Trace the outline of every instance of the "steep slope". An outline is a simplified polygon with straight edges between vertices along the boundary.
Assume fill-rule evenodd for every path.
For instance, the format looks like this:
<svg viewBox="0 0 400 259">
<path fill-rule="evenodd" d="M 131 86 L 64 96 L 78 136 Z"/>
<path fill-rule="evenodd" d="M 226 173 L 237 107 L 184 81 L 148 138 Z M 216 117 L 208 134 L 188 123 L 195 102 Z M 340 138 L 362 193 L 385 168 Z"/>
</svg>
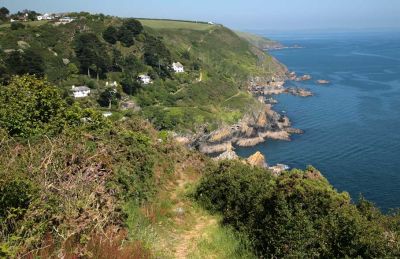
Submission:
<svg viewBox="0 0 400 259">
<path fill-rule="evenodd" d="M 12 30 L 6 26 L 0 29 L 0 34 L 8 37 L 0 37 L 0 74 L 5 80 L 14 73 L 31 73 L 32 67 L 46 75 L 50 81 L 62 88 L 65 96 L 70 95 L 71 85 L 87 85 L 94 90 L 86 105 L 92 107 L 100 107 L 96 101 L 106 89 L 106 82 L 115 80 L 123 86 L 117 89 L 124 100 L 132 100 L 142 107 L 143 115 L 148 118 L 160 129 L 195 132 L 204 129 L 212 130 L 224 124 L 233 124 L 258 105 L 254 98 L 246 92 L 246 87 L 249 79 L 256 76 L 265 78 L 284 77 L 286 68 L 256 46 L 239 37 L 231 30 L 223 26 L 181 21 L 155 20 L 141 20 L 145 29 L 128 45 L 119 41 L 108 43 L 102 34 L 111 26 L 118 29 L 128 20 L 101 15 L 92 15 L 85 13 L 72 14 L 77 20 L 67 25 L 56 25 L 48 23 L 32 26 L 28 23 L 25 29 Z M 77 53 L 77 38 L 84 34 L 94 34 L 98 41 L 100 55 L 88 69 L 83 68 L 83 60 Z M 145 87 L 139 87 L 136 82 L 136 77 L 142 73 L 148 73 L 153 79 L 153 84 Z M 30 63 L 18 70 L 7 67 L 10 62 L 15 62 L 30 55 L 29 60 L 37 60 L 34 64 Z M 186 73 L 173 75 L 169 69 L 173 61 L 179 61 L 184 65 Z M 17 52 L 24 53 L 18 57 Z"/>
</svg>

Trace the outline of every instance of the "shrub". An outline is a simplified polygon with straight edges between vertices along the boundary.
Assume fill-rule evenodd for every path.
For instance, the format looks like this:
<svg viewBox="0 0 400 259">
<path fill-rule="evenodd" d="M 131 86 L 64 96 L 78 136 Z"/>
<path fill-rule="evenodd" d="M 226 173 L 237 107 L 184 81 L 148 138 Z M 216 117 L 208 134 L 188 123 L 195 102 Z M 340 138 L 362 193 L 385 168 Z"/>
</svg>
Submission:
<svg viewBox="0 0 400 259">
<path fill-rule="evenodd" d="M 49 133 L 59 132 L 63 126 L 63 115 L 65 104 L 61 97 L 57 88 L 46 81 L 37 78 L 33 76 L 17 76 L 12 78 L 8 85 L 0 87 L 0 126 L 8 131 L 11 136 L 18 136 L 27 137 L 48 132 Z"/>
<path fill-rule="evenodd" d="M 388 219 L 375 210 L 373 218 L 370 213 L 365 213 L 365 204 L 358 209 L 355 205 L 351 204 L 350 199 L 346 193 L 338 193 L 315 169 L 311 167 L 304 172 L 299 170 L 284 173 L 277 177 L 272 177 L 267 170 L 250 167 L 239 162 L 225 162 L 211 168 L 198 187 L 195 196 L 206 208 L 222 214 L 224 222 L 232 226 L 237 230 L 247 235 L 253 242 L 255 250 L 263 257 L 272 258 L 294 257 L 299 258 L 317 257 L 330 258 L 342 258 L 351 257 L 374 258 L 398 255 L 399 240 L 394 228 L 389 228 L 383 223 Z M 392 232 L 395 237 L 388 238 Z M 393 221 L 393 217 L 387 216 Z"/>
<path fill-rule="evenodd" d="M 15 30 L 24 29 L 25 27 L 25 25 L 19 22 L 15 22 L 11 23 L 11 27 L 10 25 L 11 30 Z"/>
</svg>

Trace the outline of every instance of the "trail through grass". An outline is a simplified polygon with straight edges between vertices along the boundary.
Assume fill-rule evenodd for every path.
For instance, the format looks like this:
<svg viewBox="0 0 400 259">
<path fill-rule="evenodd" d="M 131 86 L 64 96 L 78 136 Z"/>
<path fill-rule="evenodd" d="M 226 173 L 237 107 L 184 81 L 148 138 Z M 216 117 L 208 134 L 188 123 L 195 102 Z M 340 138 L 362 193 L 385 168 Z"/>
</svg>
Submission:
<svg viewBox="0 0 400 259">
<path fill-rule="evenodd" d="M 194 161 L 189 160 L 181 163 L 177 167 L 174 181 L 168 184 L 166 189 L 160 194 L 165 201 L 170 205 L 164 213 L 167 216 L 155 224 L 155 235 L 150 235 L 153 243 L 153 249 L 157 250 L 156 254 L 166 258 L 255 258 L 253 254 L 250 252 L 249 245 L 233 231 L 220 225 L 220 217 L 210 214 L 195 203 L 190 196 L 194 189 L 200 177 L 201 166 Z"/>
</svg>

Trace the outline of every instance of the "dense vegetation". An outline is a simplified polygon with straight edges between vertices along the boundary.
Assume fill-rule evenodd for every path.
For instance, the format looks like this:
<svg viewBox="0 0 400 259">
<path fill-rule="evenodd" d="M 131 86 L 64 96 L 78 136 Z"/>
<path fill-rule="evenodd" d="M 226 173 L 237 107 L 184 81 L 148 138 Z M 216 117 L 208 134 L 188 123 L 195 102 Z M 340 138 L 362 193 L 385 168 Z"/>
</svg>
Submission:
<svg viewBox="0 0 400 259">
<path fill-rule="evenodd" d="M 49 81 L 61 89 L 63 98 L 71 95 L 71 85 L 88 85 L 92 90 L 91 97 L 84 101 L 85 107 L 97 108 L 110 106 L 98 101 L 108 88 L 106 83 L 115 81 L 120 85 L 116 88 L 121 98 L 110 107 L 114 112 L 118 112 L 121 102 L 133 102 L 142 108 L 142 114 L 153 122 L 158 129 L 182 131 L 195 131 L 201 129 L 215 129 L 218 125 L 226 123 L 235 123 L 257 103 L 244 91 L 248 77 L 254 75 L 270 77 L 284 73 L 284 68 L 269 56 L 239 37 L 230 30 L 220 25 L 172 21 L 123 19 L 101 15 L 91 15 L 87 13 L 69 14 L 77 19 L 69 24 L 54 24 L 45 21 L 35 22 L 14 22 L 9 26 L 4 25 L 0 27 L 0 80 L 7 83 L 13 75 L 33 74 L 47 77 Z M 173 61 L 183 63 L 186 72 L 182 74 L 174 74 L 171 68 Z M 149 74 L 154 83 L 145 87 L 138 80 L 139 74 Z"/>
<path fill-rule="evenodd" d="M 123 226 L 127 216 L 123 211 L 127 204 L 138 206 L 152 199 L 156 193 L 158 182 L 169 177 L 173 171 L 176 149 L 167 137 L 159 135 L 147 122 L 136 116 L 127 117 L 124 122 L 113 123 L 104 119 L 94 111 L 81 109 L 77 104 L 70 106 L 62 101 L 57 88 L 44 81 L 31 76 L 13 77 L 9 85 L 1 86 L 0 97 L 1 103 L 0 112 L 0 180 L 0 256 L 15 256 L 45 245 L 44 241 L 53 243 L 52 250 L 64 248 L 65 253 L 83 255 L 90 252 L 90 241 L 94 234 L 103 232 L 110 228 Z"/>
<path fill-rule="evenodd" d="M 254 168 L 238 162 L 225 162 L 209 169 L 200 184 L 195 195 L 198 200 L 209 209 L 222 214 L 224 223 L 232 226 L 237 230 L 249 236 L 258 255 L 268 258 L 311 258 L 315 257 L 330 258 L 376 258 L 399 257 L 400 232 L 399 228 L 400 218 L 399 214 L 383 215 L 370 203 L 362 199 L 356 204 L 352 204 L 349 195 L 345 193 L 338 193 L 317 170 L 311 167 L 304 171 L 294 170 L 275 177 L 265 169 Z"/>
<path fill-rule="evenodd" d="M 83 13 L 70 14 L 77 19 L 69 24 L 57 24 L 29 22 L 8 24 L 9 12 L 5 9 L 0 9 L 0 68 L 0 257 L 131 258 L 168 258 L 166 251 L 175 246 L 186 228 L 198 221 L 193 230 L 206 232 L 191 255 L 203 259 L 206 251 L 211 251 L 213 258 L 253 258 L 255 254 L 263 258 L 307 257 L 342 258 L 348 257 L 379 258 L 400 257 L 400 217 L 398 213 L 383 215 L 370 203 L 362 199 L 354 205 L 347 193 L 338 193 L 317 170 L 311 167 L 305 171 L 295 170 L 277 176 L 264 169 L 249 166 L 241 162 L 216 162 L 176 144 L 168 132 L 152 128 L 180 131 L 216 128 L 218 124 L 235 122 L 258 103 L 243 90 L 250 75 L 270 77 L 281 75 L 286 70 L 269 56 L 220 25 L 174 21 L 126 19 Z M 90 97 L 78 100 L 71 98 L 71 85 L 87 85 L 93 91 Z M 186 73 L 174 75 L 170 64 L 179 60 L 185 67 Z M 143 85 L 136 79 L 139 74 L 151 75 L 154 84 Z M 217 217 L 194 205 L 195 201 L 221 217 L 225 227 L 218 225 Z M 120 105 L 134 102 L 142 108 L 122 110 Z M 113 116 L 106 118 L 101 113 L 106 110 L 114 112 Z M 37 13 L 26 11 L 32 21 Z M 201 178 L 200 184 L 186 186 L 187 181 L 193 184 Z"/>
</svg>

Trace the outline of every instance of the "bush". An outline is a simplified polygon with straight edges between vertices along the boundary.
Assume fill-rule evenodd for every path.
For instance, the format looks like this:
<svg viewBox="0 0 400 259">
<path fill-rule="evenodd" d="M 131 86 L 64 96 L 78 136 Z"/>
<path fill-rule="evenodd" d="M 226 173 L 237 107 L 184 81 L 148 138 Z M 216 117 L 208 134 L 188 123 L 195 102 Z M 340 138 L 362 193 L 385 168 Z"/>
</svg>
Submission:
<svg viewBox="0 0 400 259">
<path fill-rule="evenodd" d="M 15 22 L 11 23 L 11 27 L 10 25 L 11 30 L 15 30 L 24 29 L 25 27 L 25 25 L 19 22 Z"/>
<path fill-rule="evenodd" d="M 311 257 L 338 258 L 354 257 L 371 258 L 397 256 L 399 252 L 398 230 L 386 227 L 385 221 L 395 217 L 385 216 L 379 213 L 372 218 L 365 214 L 352 203 L 346 193 L 338 193 L 329 184 L 314 168 L 310 168 L 306 171 L 295 170 L 285 173 L 275 178 L 266 170 L 250 167 L 239 162 L 225 162 L 210 169 L 198 187 L 195 196 L 204 206 L 213 211 L 222 213 L 224 222 L 232 226 L 237 230 L 247 235 L 253 242 L 255 250 L 262 256 L 268 258 L 282 258 L 286 257 L 305 258 Z M 387 233 L 394 233 L 390 239 Z"/>
<path fill-rule="evenodd" d="M 8 131 L 10 135 L 26 137 L 44 133 L 52 133 L 59 132 L 64 125 L 63 116 L 65 105 L 57 88 L 46 81 L 37 78 L 33 76 L 17 76 L 12 78 L 8 85 L 0 87 L 0 126 Z"/>
</svg>

